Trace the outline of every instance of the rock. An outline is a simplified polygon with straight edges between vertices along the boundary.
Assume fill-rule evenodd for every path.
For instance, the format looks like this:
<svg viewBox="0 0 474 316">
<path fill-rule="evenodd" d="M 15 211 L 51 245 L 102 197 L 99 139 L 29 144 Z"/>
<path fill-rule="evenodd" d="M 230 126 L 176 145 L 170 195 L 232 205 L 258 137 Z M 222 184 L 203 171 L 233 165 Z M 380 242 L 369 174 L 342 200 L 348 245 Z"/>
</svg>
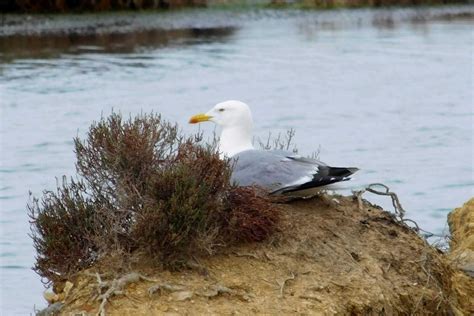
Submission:
<svg viewBox="0 0 474 316">
<path fill-rule="evenodd" d="M 70 292 L 74 285 L 72 282 L 68 281 L 66 281 L 63 292 L 64 296 L 64 298 L 65 300 L 68 296 Z"/>
<path fill-rule="evenodd" d="M 461 314 L 468 315 L 474 313 L 474 224 L 474 198 L 472 198 L 461 207 L 457 208 L 448 215 L 448 222 L 451 233 L 451 237 L 449 258 L 452 263 L 461 270 L 454 273 L 451 279 L 453 286 L 453 290 L 459 303 L 459 310 Z"/>
<path fill-rule="evenodd" d="M 43 294 L 44 299 L 50 304 L 52 304 L 59 301 L 59 295 L 52 292 L 45 291 Z"/>
<path fill-rule="evenodd" d="M 40 311 L 35 315 L 38 316 L 52 316 L 59 315 L 59 313 L 63 307 L 64 305 L 64 304 L 60 302 L 57 302 Z"/>
<path fill-rule="evenodd" d="M 457 208 L 448 215 L 448 222 L 452 236 L 450 244 L 451 248 L 451 252 L 450 256 L 456 263 L 458 267 L 472 273 L 474 264 L 474 198 L 472 198 L 461 207 Z"/>
<path fill-rule="evenodd" d="M 213 297 L 217 296 L 221 294 L 230 293 L 231 295 L 234 291 L 228 288 L 219 284 L 215 285 L 213 285 L 203 290 L 196 293 L 197 295 L 207 297 Z"/>
<path fill-rule="evenodd" d="M 50 292 L 46 291 L 43 294 L 43 296 L 48 303 L 51 304 L 58 302 L 64 302 L 73 286 L 73 283 L 69 281 L 65 281 L 67 282 L 61 287 L 62 291 L 59 293 Z"/>
<path fill-rule="evenodd" d="M 184 301 L 192 298 L 194 294 L 190 291 L 180 291 L 178 292 L 173 292 L 171 296 L 173 300 L 178 301 Z"/>
</svg>

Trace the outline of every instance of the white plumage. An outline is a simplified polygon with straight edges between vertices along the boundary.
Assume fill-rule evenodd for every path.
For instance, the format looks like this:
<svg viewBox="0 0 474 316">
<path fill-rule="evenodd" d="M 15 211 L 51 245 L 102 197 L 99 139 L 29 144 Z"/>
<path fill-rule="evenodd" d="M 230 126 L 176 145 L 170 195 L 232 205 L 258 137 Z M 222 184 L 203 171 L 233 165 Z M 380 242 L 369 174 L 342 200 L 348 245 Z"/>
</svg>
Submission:
<svg viewBox="0 0 474 316">
<path fill-rule="evenodd" d="M 349 180 L 351 175 L 359 169 L 355 168 L 347 168 L 331 167 L 318 160 L 303 157 L 290 152 L 279 150 L 259 150 L 254 148 L 252 144 L 252 134 L 253 122 L 251 112 L 248 105 L 240 101 L 231 100 L 219 103 L 206 113 L 195 115 L 190 119 L 190 123 L 197 123 L 207 121 L 211 121 L 222 127 L 219 143 L 219 148 L 222 156 L 232 157 L 235 161 L 232 179 L 241 186 L 256 185 L 263 187 L 272 193 L 288 193 L 317 188 L 342 181 Z"/>
</svg>

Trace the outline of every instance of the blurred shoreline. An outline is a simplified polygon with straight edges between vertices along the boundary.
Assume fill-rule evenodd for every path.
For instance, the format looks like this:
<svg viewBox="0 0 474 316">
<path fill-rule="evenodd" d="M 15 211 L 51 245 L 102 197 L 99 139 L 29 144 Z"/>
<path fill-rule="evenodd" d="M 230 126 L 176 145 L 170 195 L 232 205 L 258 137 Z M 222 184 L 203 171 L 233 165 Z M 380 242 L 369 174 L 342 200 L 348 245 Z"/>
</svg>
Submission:
<svg viewBox="0 0 474 316">
<path fill-rule="evenodd" d="M 57 0 L 53 1 L 45 0 L 0 0 L 0 12 L 5 13 L 71 13 L 125 11 L 160 10 L 195 7 L 204 7 L 208 8 L 217 7 L 227 7 L 231 8 L 246 7 L 292 8 L 305 9 L 322 9 L 386 7 L 402 7 L 439 6 L 461 4 L 473 4 L 473 0 Z"/>
<path fill-rule="evenodd" d="M 142 11 L 122 11 L 95 13 L 69 14 L 22 14 L 10 13 L 0 15 L 0 37 L 4 43 L 14 37 L 63 36 L 67 35 L 88 36 L 104 36 L 114 34 L 125 34 L 155 31 L 188 30 L 196 32 L 203 29 L 230 28 L 240 27 L 245 23 L 270 17 L 286 19 L 291 16 L 306 17 L 311 23 L 325 27 L 348 27 L 381 26 L 392 27 L 398 23 L 424 23 L 432 21 L 441 21 L 464 20 L 474 21 L 474 5 L 437 6 L 374 8 L 323 10 L 278 9 L 272 8 L 250 7 L 230 8 L 232 7 L 193 8 L 165 11 L 150 10 Z"/>
</svg>

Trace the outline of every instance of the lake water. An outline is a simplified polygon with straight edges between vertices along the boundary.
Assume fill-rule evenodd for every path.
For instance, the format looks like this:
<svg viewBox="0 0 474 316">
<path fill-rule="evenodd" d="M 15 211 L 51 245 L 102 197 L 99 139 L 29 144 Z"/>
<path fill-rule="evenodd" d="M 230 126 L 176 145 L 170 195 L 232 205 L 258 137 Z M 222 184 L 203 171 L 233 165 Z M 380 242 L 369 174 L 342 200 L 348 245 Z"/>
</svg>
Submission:
<svg viewBox="0 0 474 316">
<path fill-rule="evenodd" d="M 6 315 L 26 315 L 45 305 L 42 296 L 43 287 L 38 276 L 31 270 L 34 258 L 26 208 L 29 189 L 38 197 L 42 190 L 55 188 L 55 176 L 74 175 L 73 137 L 84 134 L 91 122 L 115 110 L 124 114 L 155 111 L 172 121 L 178 122 L 186 133 L 196 131 L 198 127 L 187 125 L 190 115 L 209 110 L 215 103 L 228 99 L 240 99 L 250 104 L 254 115 L 256 136 L 261 138 L 293 128 L 297 131 L 295 141 L 300 153 L 309 154 L 320 149 L 320 158 L 331 165 L 358 166 L 361 170 L 350 184 L 353 189 L 375 182 L 385 183 L 398 194 L 409 218 L 414 219 L 422 228 L 437 233 L 445 232 L 447 213 L 473 196 L 473 15 L 474 7 L 453 8 L 335 11 L 318 12 L 283 10 L 187 10 L 170 13 L 116 14 L 55 17 L 39 16 L 26 19 L 13 16 L 5 18 L 0 33 L 0 62 L 1 158 L 0 162 L 1 290 L 0 310 Z M 368 195 L 368 199 L 391 210 L 390 200 Z M 206 132 L 212 133 L 212 125 L 202 125 Z"/>
</svg>

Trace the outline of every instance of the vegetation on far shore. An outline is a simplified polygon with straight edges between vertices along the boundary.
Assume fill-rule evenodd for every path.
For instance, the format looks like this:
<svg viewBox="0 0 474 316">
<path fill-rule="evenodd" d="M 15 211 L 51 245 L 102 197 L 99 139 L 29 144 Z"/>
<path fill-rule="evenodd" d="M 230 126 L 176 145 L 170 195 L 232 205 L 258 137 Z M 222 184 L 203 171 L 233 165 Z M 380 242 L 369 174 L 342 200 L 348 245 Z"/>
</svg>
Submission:
<svg viewBox="0 0 474 316">
<path fill-rule="evenodd" d="M 85 140 L 75 139 L 77 179 L 64 180 L 58 184 L 57 191 L 45 191 L 41 199 L 32 198 L 28 206 L 31 222 L 32 236 L 37 254 L 34 270 L 41 276 L 52 282 L 65 280 L 80 271 L 98 263 L 116 266 L 118 270 L 126 270 L 129 264 L 143 259 L 155 265 L 175 269 L 187 265 L 194 256 L 209 255 L 232 244 L 264 240 L 277 229 L 279 214 L 268 198 L 253 187 L 238 187 L 230 182 L 232 168 L 230 160 L 221 160 L 215 145 L 201 145 L 201 135 L 186 137 L 180 135 L 177 126 L 164 121 L 158 114 L 142 115 L 125 120 L 117 113 L 92 125 Z"/>
<path fill-rule="evenodd" d="M 216 1 L 200 0 L 54 0 L 8 0 L 0 4 L 0 11 L 5 12 L 35 13 L 40 12 L 82 12 L 124 10 L 164 9 L 188 7 L 229 6 L 239 6 L 243 4 L 242 1 L 237 0 L 233 1 L 220 0 Z M 371 7 L 398 6 L 435 5 L 460 4 L 466 4 L 471 2 L 468 0 L 300 0 L 296 1 L 286 0 L 270 0 L 262 5 L 273 7 L 308 8 L 321 9 L 344 8 Z M 244 4 L 250 6 L 262 6 L 261 2 L 250 3 L 246 2 Z"/>
</svg>

